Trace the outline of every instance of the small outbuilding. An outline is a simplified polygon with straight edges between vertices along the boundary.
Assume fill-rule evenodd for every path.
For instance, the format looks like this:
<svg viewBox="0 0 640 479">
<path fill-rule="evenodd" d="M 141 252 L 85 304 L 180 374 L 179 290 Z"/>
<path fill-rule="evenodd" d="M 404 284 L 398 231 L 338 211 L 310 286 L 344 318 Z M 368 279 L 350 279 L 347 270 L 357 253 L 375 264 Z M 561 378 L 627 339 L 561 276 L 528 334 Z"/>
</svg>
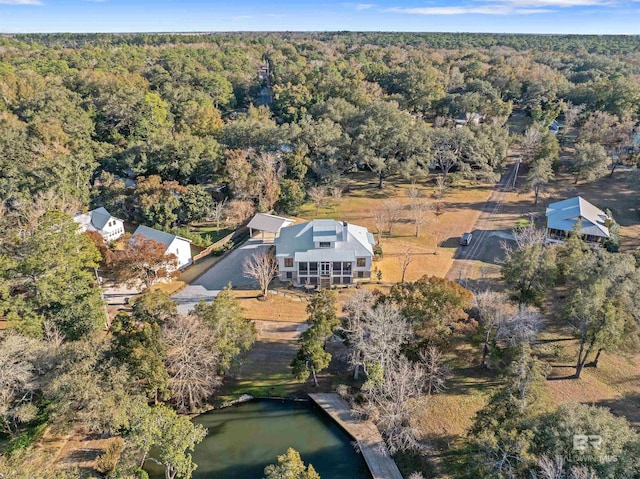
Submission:
<svg viewBox="0 0 640 479">
<path fill-rule="evenodd" d="M 253 236 L 254 230 L 262 232 L 262 240 L 264 240 L 264 233 L 267 232 L 273 234 L 276 238 L 279 234 L 281 229 L 294 223 L 294 220 L 270 214 L 258 213 L 250 221 L 247 226 L 250 231 L 250 235 Z"/>
<path fill-rule="evenodd" d="M 164 232 L 156 229 L 141 225 L 136 230 L 133 236 L 139 236 L 156 241 L 162 244 L 166 247 L 165 254 L 174 254 L 177 259 L 177 268 L 181 269 L 192 263 L 191 246 L 191 241 L 185 238 L 169 233 Z"/>
</svg>

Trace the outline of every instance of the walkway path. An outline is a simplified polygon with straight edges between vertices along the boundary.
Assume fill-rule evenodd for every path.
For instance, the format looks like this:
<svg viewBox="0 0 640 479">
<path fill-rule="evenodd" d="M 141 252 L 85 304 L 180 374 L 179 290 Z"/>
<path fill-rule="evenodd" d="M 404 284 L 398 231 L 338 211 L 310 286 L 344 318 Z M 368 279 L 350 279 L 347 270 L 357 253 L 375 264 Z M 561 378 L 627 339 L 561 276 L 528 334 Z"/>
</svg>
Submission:
<svg viewBox="0 0 640 479">
<path fill-rule="evenodd" d="M 351 412 L 349 404 L 337 394 L 333 393 L 325 394 L 309 394 L 310 398 L 327 413 L 349 434 L 355 439 L 374 479 L 402 479 L 402 475 L 389 452 L 377 427 L 370 421 L 363 421 L 356 418 Z"/>
<path fill-rule="evenodd" d="M 211 302 L 221 290 L 231 283 L 233 287 L 246 287 L 259 288 L 255 281 L 244 276 L 243 267 L 244 261 L 254 253 L 267 250 L 271 245 L 268 240 L 264 242 L 259 236 L 248 240 L 243 244 L 216 263 L 206 272 L 171 298 L 178 304 L 178 313 L 187 314 L 199 301 Z"/>
</svg>

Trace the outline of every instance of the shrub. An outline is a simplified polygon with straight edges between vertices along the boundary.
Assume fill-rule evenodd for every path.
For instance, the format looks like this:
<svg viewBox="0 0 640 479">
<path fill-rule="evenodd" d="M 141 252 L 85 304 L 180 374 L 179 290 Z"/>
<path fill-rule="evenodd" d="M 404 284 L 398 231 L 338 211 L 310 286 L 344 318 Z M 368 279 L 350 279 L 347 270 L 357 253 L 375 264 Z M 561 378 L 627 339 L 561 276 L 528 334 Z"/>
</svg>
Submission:
<svg viewBox="0 0 640 479">
<path fill-rule="evenodd" d="M 104 453 L 97 458 L 95 468 L 96 470 L 107 477 L 111 477 L 114 473 L 124 447 L 124 442 L 122 438 L 116 437 L 106 446 Z"/>
</svg>

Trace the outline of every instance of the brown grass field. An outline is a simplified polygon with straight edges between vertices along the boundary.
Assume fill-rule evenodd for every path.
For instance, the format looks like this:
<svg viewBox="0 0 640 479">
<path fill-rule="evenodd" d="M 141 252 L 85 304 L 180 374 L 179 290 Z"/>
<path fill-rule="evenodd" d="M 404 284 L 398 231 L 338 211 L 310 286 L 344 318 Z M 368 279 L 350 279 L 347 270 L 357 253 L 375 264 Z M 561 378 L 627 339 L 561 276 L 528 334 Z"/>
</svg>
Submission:
<svg viewBox="0 0 640 479">
<path fill-rule="evenodd" d="M 372 216 L 372 212 L 380 208 L 386 200 L 395 200 L 402 204 L 405 209 L 403 217 L 394 227 L 392 235 L 384 234 L 382 240 L 383 259 L 373 265 L 383 273 L 382 282 L 396 282 L 401 280 L 401 257 L 406 249 L 410 249 L 412 261 L 407 270 L 406 280 L 413 281 L 425 275 L 444 276 L 451 266 L 460 237 L 465 231 L 470 231 L 491 191 L 491 186 L 463 183 L 456 187 L 449 189 L 441 200 L 445 206 L 444 212 L 438 219 L 433 212 L 429 212 L 429 222 L 421 227 L 421 235 L 417 239 L 415 235 L 415 227 L 409 217 L 408 207 L 410 200 L 406 193 L 411 183 L 398 178 L 391 178 L 385 182 L 385 188 L 381 190 L 377 188 L 377 179 L 370 173 L 358 173 L 349 177 L 344 187 L 347 191 L 339 201 L 335 208 L 329 204 L 316 214 L 316 208 L 311 204 L 307 204 L 301 209 L 299 216 L 307 219 L 322 218 L 329 218 L 365 226 L 372 232 L 376 231 Z M 432 204 L 436 202 L 433 177 L 417 180 L 416 185 L 421 191 L 423 199 Z M 436 248 L 436 242 L 441 243 L 440 247 Z"/>
</svg>

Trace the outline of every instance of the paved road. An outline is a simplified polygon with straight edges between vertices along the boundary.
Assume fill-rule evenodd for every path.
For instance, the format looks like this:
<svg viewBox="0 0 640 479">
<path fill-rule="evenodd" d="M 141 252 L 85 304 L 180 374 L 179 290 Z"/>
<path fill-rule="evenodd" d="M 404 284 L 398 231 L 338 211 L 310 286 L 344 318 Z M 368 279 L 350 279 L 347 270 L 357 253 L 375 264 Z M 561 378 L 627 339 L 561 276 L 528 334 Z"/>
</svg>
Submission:
<svg viewBox="0 0 640 479">
<path fill-rule="evenodd" d="M 264 242 L 258 237 L 249 240 L 226 256 L 207 271 L 194 282 L 171 298 L 178 303 L 178 312 L 187 313 L 201 300 L 208 302 L 212 301 L 222 289 L 230 283 L 235 287 L 258 287 L 255 281 L 244 276 L 243 269 L 244 260 L 255 252 L 267 249 L 272 245 Z"/>
<path fill-rule="evenodd" d="M 495 230 L 493 224 L 493 217 L 501 210 L 507 194 L 512 189 L 517 171 L 516 163 L 512 163 L 502 176 L 500 181 L 495 187 L 483 208 L 479 217 L 474 226 L 472 243 L 468 246 L 459 246 L 454 257 L 454 261 L 446 276 L 449 280 L 460 280 L 469 278 L 470 274 L 474 269 L 477 261 L 493 260 L 492 255 L 499 255 L 500 239 L 510 239 L 510 233 L 502 230 Z"/>
<path fill-rule="evenodd" d="M 272 98 L 269 86 L 267 85 L 261 89 L 259 101 L 260 101 L 260 105 L 265 106 L 269 106 L 272 102 Z"/>
</svg>

